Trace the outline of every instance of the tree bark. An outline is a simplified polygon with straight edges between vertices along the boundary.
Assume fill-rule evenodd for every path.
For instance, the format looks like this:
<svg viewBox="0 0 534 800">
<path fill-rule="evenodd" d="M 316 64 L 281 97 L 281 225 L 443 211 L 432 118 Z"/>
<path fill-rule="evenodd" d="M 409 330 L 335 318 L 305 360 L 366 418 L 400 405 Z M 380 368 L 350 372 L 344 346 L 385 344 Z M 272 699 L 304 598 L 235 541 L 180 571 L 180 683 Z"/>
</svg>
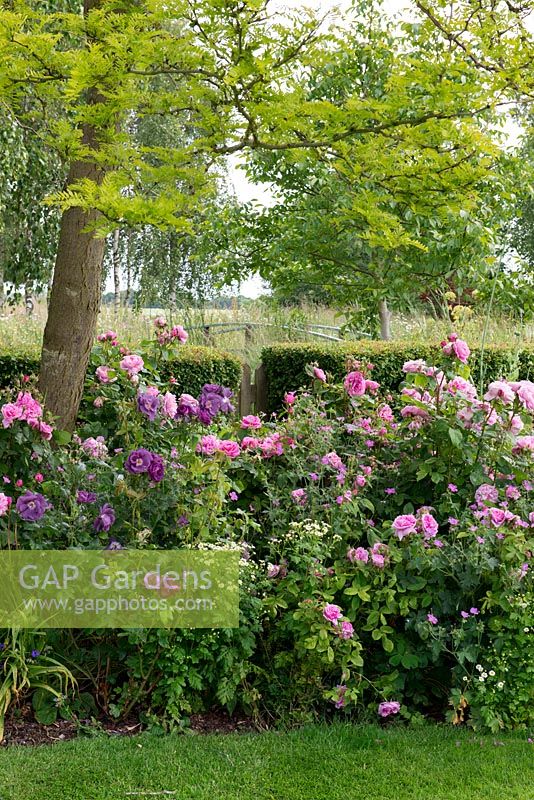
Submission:
<svg viewBox="0 0 534 800">
<path fill-rule="evenodd" d="M 72 430 L 75 424 L 82 394 L 87 365 L 95 334 L 101 295 L 102 268 L 105 249 L 105 238 L 97 238 L 85 229 L 97 221 L 100 215 L 95 209 L 69 208 L 62 216 L 59 241 L 50 296 L 49 311 L 43 339 L 39 385 L 46 407 L 56 418 L 56 426 L 65 430 Z M 85 178 L 101 184 L 103 171 L 89 160 L 72 162 L 66 184 L 71 184 Z M 88 124 L 83 127 L 83 143 L 93 150 L 99 149 L 95 128 Z M 84 15 L 100 4 L 101 0 L 84 0 Z M 96 90 L 88 90 L 87 104 L 98 103 L 101 98 Z"/>
<path fill-rule="evenodd" d="M 132 247 L 132 230 L 129 228 L 127 236 L 127 246 L 126 269 L 126 284 L 125 305 L 128 309 L 130 303 L 131 295 L 131 269 Z"/>
<path fill-rule="evenodd" d="M 384 298 L 379 301 L 379 312 L 380 326 L 381 338 L 384 340 L 391 340 L 391 314 L 388 308 L 387 302 Z"/>
<path fill-rule="evenodd" d="M 113 268 L 114 290 L 114 310 L 115 314 L 118 314 L 120 310 L 120 253 L 119 249 L 120 239 L 120 229 L 116 228 L 113 234 L 112 245 L 112 260 Z"/>
</svg>

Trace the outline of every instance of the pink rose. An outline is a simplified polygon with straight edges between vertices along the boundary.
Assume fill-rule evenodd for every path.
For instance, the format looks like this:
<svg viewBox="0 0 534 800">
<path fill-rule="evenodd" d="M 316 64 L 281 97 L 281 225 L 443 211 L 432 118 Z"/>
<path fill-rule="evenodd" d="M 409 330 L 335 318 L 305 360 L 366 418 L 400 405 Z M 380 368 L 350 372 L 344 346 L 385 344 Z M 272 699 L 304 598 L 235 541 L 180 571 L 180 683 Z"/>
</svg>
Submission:
<svg viewBox="0 0 534 800">
<path fill-rule="evenodd" d="M 8 403 L 1 406 L 1 411 L 3 419 L 3 427 L 6 428 L 10 427 L 15 421 L 23 418 L 24 414 L 23 408 L 19 405 L 12 403 Z"/>
<path fill-rule="evenodd" d="M 326 376 L 324 371 L 318 367 L 314 367 L 313 369 L 313 373 L 315 378 L 322 382 L 326 382 Z"/>
<path fill-rule="evenodd" d="M 495 381 L 489 384 L 486 394 L 484 395 L 484 399 L 488 401 L 499 399 L 505 404 L 509 404 L 513 403 L 515 396 L 514 392 L 508 383 L 501 381 Z"/>
<path fill-rule="evenodd" d="M 220 442 L 216 436 L 212 434 L 202 436 L 200 441 L 196 447 L 196 451 L 204 455 L 212 455 L 218 451 Z"/>
<path fill-rule="evenodd" d="M 492 502 L 496 502 L 498 499 L 498 491 L 496 487 L 490 484 L 481 484 L 477 489 L 475 493 L 475 498 L 476 502 L 480 505 L 487 501 Z"/>
<path fill-rule="evenodd" d="M 261 428 L 262 424 L 261 420 L 258 416 L 254 415 L 246 415 L 241 420 L 241 428 L 246 429 L 256 429 Z"/>
<path fill-rule="evenodd" d="M 341 625 L 340 634 L 341 638 L 346 640 L 352 638 L 354 633 L 354 628 L 350 621 L 342 621 Z"/>
<path fill-rule="evenodd" d="M 327 603 L 324 608 L 322 613 L 325 620 L 326 620 L 337 626 L 338 621 L 342 615 L 342 610 L 338 605 Z"/>
<path fill-rule="evenodd" d="M 129 376 L 137 375 L 144 367 L 144 362 L 141 356 L 133 354 L 125 356 L 120 363 L 120 368 L 128 372 Z"/>
<path fill-rule="evenodd" d="M 387 701 L 379 704 L 378 709 L 378 713 L 380 717 L 385 718 L 391 715 L 397 714 L 399 711 L 401 706 L 399 702 L 395 701 Z"/>
<path fill-rule="evenodd" d="M 366 387 L 366 380 L 363 374 L 357 370 L 352 372 L 348 373 L 344 381 L 344 387 L 350 397 L 365 395 Z"/>
<path fill-rule="evenodd" d="M 28 425 L 33 429 L 38 431 L 43 439 L 48 440 L 52 439 L 53 430 L 52 426 L 49 425 L 41 420 L 33 419 L 28 420 Z"/>
<path fill-rule="evenodd" d="M 518 383 L 516 391 L 517 396 L 525 408 L 530 411 L 534 411 L 534 383 L 530 381 L 524 380 Z"/>
<path fill-rule="evenodd" d="M 434 517 L 429 513 L 423 513 L 420 519 L 421 525 L 425 539 L 429 539 L 436 536 L 439 528 L 438 524 Z"/>
<path fill-rule="evenodd" d="M 406 536 L 412 533 L 415 533 L 416 529 L 417 521 L 414 515 L 409 514 L 407 515 L 400 515 L 395 518 L 392 524 L 393 529 L 398 538 L 401 540 Z"/>
<path fill-rule="evenodd" d="M 284 401 L 286 405 L 290 406 L 294 404 L 296 400 L 296 393 L 294 392 L 286 392 L 284 395 Z"/>
<path fill-rule="evenodd" d="M 159 316 L 154 319 L 154 326 L 157 328 L 164 328 L 167 326 L 167 322 L 163 316 Z"/>
<path fill-rule="evenodd" d="M 411 417 L 420 419 L 422 421 L 426 421 L 430 419 L 430 415 L 428 411 L 417 406 L 413 405 L 406 405 L 401 411 L 401 416 L 404 418 Z"/>
<path fill-rule="evenodd" d="M 163 399 L 161 407 L 161 413 L 168 418 L 173 419 L 176 415 L 178 408 L 178 404 L 175 395 L 170 392 L 166 392 L 163 396 Z"/>
<path fill-rule="evenodd" d="M 515 452 L 523 450 L 534 452 L 534 436 L 523 436 L 517 438 L 513 448 Z"/>
<path fill-rule="evenodd" d="M 218 451 L 223 453 L 232 459 L 239 456 L 241 451 L 239 444 L 237 442 L 230 440 L 219 440 Z"/>
<path fill-rule="evenodd" d="M 95 374 L 97 378 L 100 382 L 105 384 L 110 383 L 116 380 L 116 378 L 111 378 L 109 374 L 111 368 L 107 366 L 100 366 L 96 369 Z"/>
<path fill-rule="evenodd" d="M 450 356 L 453 355 L 460 361 L 466 364 L 470 354 L 470 350 L 466 342 L 458 338 L 456 333 L 449 336 L 449 341 L 442 344 L 442 349 L 445 354 Z"/>
<path fill-rule="evenodd" d="M 4 516 L 9 509 L 12 503 L 12 498 L 8 496 L 7 497 L 4 493 L 0 493 L 0 516 Z"/>
<path fill-rule="evenodd" d="M 381 569 L 385 566 L 385 558 L 381 553 L 371 552 L 371 561 L 374 566 Z"/>
<path fill-rule="evenodd" d="M 489 508 L 489 513 L 491 520 L 492 524 L 496 527 L 500 527 L 506 520 L 506 512 L 502 509 L 495 507 Z"/>
<path fill-rule="evenodd" d="M 258 448 L 260 441 L 258 438 L 251 437 L 246 435 L 242 440 L 241 445 L 243 449 L 254 449 Z"/>
<path fill-rule="evenodd" d="M 171 336 L 173 339 L 177 339 L 184 344 L 188 338 L 188 334 L 182 326 L 178 325 L 171 328 Z"/>
<path fill-rule="evenodd" d="M 471 400 L 475 399 L 477 395 L 477 388 L 471 383 L 460 376 L 456 376 L 447 383 L 447 393 L 454 395 L 459 392 L 467 398 Z"/>
<path fill-rule="evenodd" d="M 361 546 L 357 548 L 350 548 L 347 552 L 347 559 L 352 563 L 359 561 L 363 563 L 367 563 L 369 559 L 369 554 L 367 550 Z"/>
<path fill-rule="evenodd" d="M 424 372 L 427 368 L 426 362 L 422 359 L 418 359 L 405 362 L 402 368 L 403 372 L 408 373 L 420 373 Z"/>
<path fill-rule="evenodd" d="M 292 499 L 299 505 L 305 505 L 307 501 L 307 494 L 305 489 L 299 488 L 291 492 Z"/>
</svg>

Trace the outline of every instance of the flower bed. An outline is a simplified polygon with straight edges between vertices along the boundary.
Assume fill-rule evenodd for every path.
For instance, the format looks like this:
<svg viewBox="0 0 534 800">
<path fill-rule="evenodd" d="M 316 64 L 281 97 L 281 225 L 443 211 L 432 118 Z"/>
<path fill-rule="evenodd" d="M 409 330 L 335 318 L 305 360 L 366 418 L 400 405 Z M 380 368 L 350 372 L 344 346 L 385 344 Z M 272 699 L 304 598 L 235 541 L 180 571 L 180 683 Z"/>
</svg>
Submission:
<svg viewBox="0 0 534 800">
<path fill-rule="evenodd" d="M 164 548 L 237 549 L 241 554 L 241 624 L 239 629 L 50 632 L 23 643 L 4 637 L 3 667 L 32 654 L 76 664 L 80 692 L 52 704 L 40 699 L 39 714 L 77 714 L 85 706 L 114 717 L 136 714 L 154 726 L 183 724 L 189 713 L 220 706 L 265 718 L 304 719 L 320 713 L 415 717 L 421 714 L 446 715 L 453 721 L 492 728 L 528 726 L 534 724 L 534 630 L 531 557 L 534 546 L 534 383 L 493 380 L 481 397 L 470 379 L 468 346 L 453 334 L 441 345 L 439 363 L 406 361 L 399 395 L 382 392 L 369 363 L 353 362 L 342 382 L 332 381 L 320 363 L 308 365 L 309 391 L 285 393 L 285 411 L 275 418 L 235 417 L 232 390 L 206 383 L 198 394 L 177 393 L 159 368 L 186 333 L 175 335 L 158 319 L 155 351 L 126 353 L 112 335 L 100 340 L 87 381 L 84 419 L 72 440 L 54 429 L 29 391 L 3 405 L 0 458 L 5 483 L 0 498 L 1 547 L 45 548 Z"/>
</svg>

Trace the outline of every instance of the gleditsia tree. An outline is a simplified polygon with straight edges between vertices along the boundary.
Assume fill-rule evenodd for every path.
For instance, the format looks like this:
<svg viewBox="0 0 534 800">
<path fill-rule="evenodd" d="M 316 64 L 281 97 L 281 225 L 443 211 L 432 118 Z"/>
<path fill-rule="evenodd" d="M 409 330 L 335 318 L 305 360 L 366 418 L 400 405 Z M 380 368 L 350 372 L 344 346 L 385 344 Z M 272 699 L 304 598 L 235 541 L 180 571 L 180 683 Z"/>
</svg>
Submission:
<svg viewBox="0 0 534 800">
<path fill-rule="evenodd" d="M 469 286 L 493 259 L 494 240 L 499 231 L 507 187 L 506 175 L 500 167 L 499 136 L 491 127 L 500 120 L 494 109 L 506 99 L 501 88 L 480 82 L 480 71 L 458 51 L 440 46 L 441 30 L 426 31 L 424 39 L 418 26 L 404 25 L 404 39 L 394 35 L 392 24 L 375 18 L 356 26 L 343 49 L 329 65 L 313 70 L 308 80 L 309 97 L 321 101 L 387 103 L 409 118 L 418 96 L 423 92 L 430 117 L 413 128 L 408 126 L 360 134 L 333 144 L 326 152 L 253 153 L 247 167 L 252 180 L 269 182 L 277 191 L 277 203 L 264 211 L 249 207 L 220 233 L 230 274 L 238 274 L 245 263 L 283 290 L 300 285 L 325 289 L 346 306 L 354 303 L 379 316 L 382 337 L 390 338 L 388 303 L 402 304 L 431 289 Z M 436 110 L 443 107 L 456 112 L 456 118 Z"/>
<path fill-rule="evenodd" d="M 212 187 L 211 174 L 223 156 L 246 149 L 267 151 L 315 149 L 326 157 L 335 144 L 337 160 L 343 157 L 342 143 L 359 137 L 360 155 L 370 166 L 387 136 L 394 142 L 397 134 L 409 149 L 411 133 L 420 143 L 429 137 L 428 125 L 448 123 L 451 137 L 473 115 L 499 102 L 505 90 L 527 93 L 526 78 L 514 79 L 513 71 L 531 50 L 531 39 L 524 31 L 521 8 L 517 13 L 504 3 L 508 31 L 518 34 L 509 46 L 510 33 L 500 39 L 499 58 L 489 64 L 482 81 L 475 82 L 469 77 L 476 68 L 473 51 L 486 56 L 500 30 L 493 0 L 466 0 L 462 5 L 469 31 L 469 8 L 475 20 L 469 55 L 461 55 L 469 79 L 451 75 L 447 64 L 467 46 L 442 30 L 443 2 L 435 0 L 425 13 L 420 46 L 412 59 L 409 46 L 396 55 L 391 74 L 391 91 L 379 96 L 365 91 L 365 82 L 348 95 L 317 98 L 311 97 L 304 78 L 311 70 L 331 62 L 342 49 L 347 31 L 321 33 L 321 23 L 300 9 L 284 19 L 271 14 L 265 0 L 188 0 L 84 0 L 81 14 L 43 12 L 41 3 L 14 0 L 0 12 L 0 93 L 6 105 L 20 113 L 29 92 L 42 109 L 54 146 L 70 166 L 66 190 L 54 196 L 63 213 L 48 319 L 43 344 L 40 384 L 48 406 L 64 428 L 74 425 L 99 307 L 104 238 L 117 224 L 148 224 L 191 232 L 189 218 Z M 131 116 L 174 115 L 191 134 L 187 145 L 138 147 L 127 131 Z M 63 107 L 63 118 L 47 118 L 48 107 Z M 374 38 L 368 44 L 370 59 L 379 42 Z M 154 91 L 153 77 L 161 76 L 161 86 Z M 436 21 L 428 12 L 437 7 Z"/>
<path fill-rule="evenodd" d="M 82 14 L 42 12 L 39 3 L 14 2 L 0 13 L 0 92 L 7 105 L 21 115 L 29 92 L 43 110 L 43 121 L 49 124 L 49 141 L 70 166 L 65 190 L 51 198 L 63 211 L 48 318 L 43 341 L 40 384 L 48 409 L 57 416 L 59 425 L 68 429 L 74 426 L 99 307 L 105 237 L 117 224 L 169 226 L 179 233 L 191 233 L 190 218 L 206 197 L 212 197 L 212 175 L 220 158 L 244 148 L 308 145 L 307 132 L 316 109 L 309 108 L 294 76 L 298 66 L 303 69 L 307 59 L 319 60 L 318 35 L 319 22 L 301 11 L 285 22 L 267 12 L 265 3 L 254 0 L 238 3 L 120 0 L 84 0 Z M 175 146 L 138 146 L 127 125 L 132 117 L 169 116 L 179 119 L 190 140 Z M 327 139 L 348 134 L 345 118 L 339 114 L 325 132 Z M 63 118 L 47 118 L 48 107 L 63 106 Z M 154 76 L 161 78 L 154 90 Z"/>
</svg>

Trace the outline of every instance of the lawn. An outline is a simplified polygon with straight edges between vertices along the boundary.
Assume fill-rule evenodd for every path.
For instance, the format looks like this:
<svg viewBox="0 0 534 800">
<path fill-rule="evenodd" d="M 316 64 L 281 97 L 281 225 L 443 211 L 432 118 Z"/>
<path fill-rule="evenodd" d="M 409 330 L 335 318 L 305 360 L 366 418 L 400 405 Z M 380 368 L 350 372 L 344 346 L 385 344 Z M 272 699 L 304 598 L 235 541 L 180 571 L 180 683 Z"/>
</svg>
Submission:
<svg viewBox="0 0 534 800">
<path fill-rule="evenodd" d="M 340 724 L 329 727 L 313 726 L 290 733 L 158 737 L 147 734 L 131 739 L 87 738 L 34 749 L 15 747 L 0 752 L 0 800 L 121 800 L 125 798 L 161 797 L 189 800 L 390 800 L 534 800 L 534 747 L 523 733 L 495 738 L 435 726 L 411 731 L 401 727 L 351 726 Z"/>
</svg>

